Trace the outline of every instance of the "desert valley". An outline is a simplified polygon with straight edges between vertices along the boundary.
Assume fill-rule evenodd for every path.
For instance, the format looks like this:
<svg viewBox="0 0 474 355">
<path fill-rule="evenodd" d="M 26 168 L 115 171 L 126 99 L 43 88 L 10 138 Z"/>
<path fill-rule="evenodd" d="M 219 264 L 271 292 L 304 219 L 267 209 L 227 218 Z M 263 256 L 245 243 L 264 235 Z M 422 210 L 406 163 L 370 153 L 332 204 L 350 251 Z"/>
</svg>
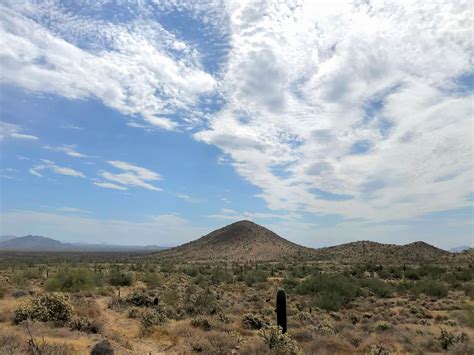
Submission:
<svg viewBox="0 0 474 355">
<path fill-rule="evenodd" d="M 210 354 L 366 354 L 377 355 L 409 353 L 422 354 L 472 354 L 474 347 L 474 249 L 451 253 L 421 242 L 401 246 L 362 241 L 321 249 L 306 248 L 285 240 L 266 228 L 248 221 L 239 221 L 179 247 L 156 251 L 103 251 L 57 250 L 36 252 L 3 248 L 0 253 L 0 354 L 59 354 L 126 354 L 197 353 Z M 277 325 L 276 296 L 278 290 L 285 290 L 287 332 Z"/>
</svg>

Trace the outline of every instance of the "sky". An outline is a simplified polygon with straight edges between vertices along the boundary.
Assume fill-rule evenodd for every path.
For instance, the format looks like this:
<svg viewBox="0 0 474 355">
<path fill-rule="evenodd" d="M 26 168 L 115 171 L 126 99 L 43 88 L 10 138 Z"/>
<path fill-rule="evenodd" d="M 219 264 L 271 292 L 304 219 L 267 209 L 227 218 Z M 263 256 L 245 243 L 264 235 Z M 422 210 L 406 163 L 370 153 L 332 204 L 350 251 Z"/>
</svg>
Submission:
<svg viewBox="0 0 474 355">
<path fill-rule="evenodd" d="M 313 1 L 124 1 L 38 1 L 4 0 L 0 2 L 0 234 L 41 235 L 69 242 L 174 246 L 197 238 L 213 230 L 241 219 L 252 220 L 297 243 L 315 248 L 360 240 L 402 244 L 420 240 L 445 248 L 474 244 L 473 114 L 474 68 L 474 6 L 468 1 Z"/>
</svg>

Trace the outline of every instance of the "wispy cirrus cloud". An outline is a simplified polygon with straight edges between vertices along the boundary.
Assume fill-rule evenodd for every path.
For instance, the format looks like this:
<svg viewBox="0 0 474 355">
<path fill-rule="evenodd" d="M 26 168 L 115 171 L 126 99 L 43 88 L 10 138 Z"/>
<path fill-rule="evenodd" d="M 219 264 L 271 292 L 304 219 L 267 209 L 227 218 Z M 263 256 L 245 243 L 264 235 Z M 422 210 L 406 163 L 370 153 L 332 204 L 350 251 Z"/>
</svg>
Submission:
<svg viewBox="0 0 474 355">
<path fill-rule="evenodd" d="M 53 146 L 47 145 L 43 147 L 45 148 L 45 149 L 53 151 L 62 152 L 71 157 L 82 158 L 87 158 L 88 156 L 79 152 L 76 150 L 77 146 L 75 145 L 69 145 Z"/>
<path fill-rule="evenodd" d="M 8 138 L 15 139 L 31 140 L 35 141 L 40 139 L 37 136 L 29 134 L 22 133 L 22 131 L 21 127 L 15 124 L 0 121 L 0 141 L 1 141 Z"/>
<path fill-rule="evenodd" d="M 96 181 L 98 182 L 93 182 L 93 184 L 99 187 L 108 189 L 119 190 L 127 190 L 127 188 L 126 187 L 115 184 L 108 182 L 104 182 Z"/>
<path fill-rule="evenodd" d="M 49 170 L 57 174 L 69 176 L 74 177 L 87 178 L 83 173 L 72 168 L 59 166 L 51 160 L 42 159 L 42 163 L 34 166 L 29 169 L 30 174 L 34 175 L 38 177 L 43 177 L 41 172 L 44 170 Z"/>
<path fill-rule="evenodd" d="M 124 172 L 121 173 L 113 173 L 106 171 L 101 172 L 101 176 L 105 179 L 110 181 L 113 183 L 117 183 L 121 185 L 133 187 L 141 187 L 149 190 L 158 191 L 163 191 L 147 181 L 154 181 L 161 180 L 161 176 L 157 173 L 148 169 L 130 164 L 122 161 L 108 161 L 108 164 Z M 99 182 L 101 185 L 96 184 L 97 186 L 118 189 L 109 185 L 107 186 Z"/>
<path fill-rule="evenodd" d="M 106 22 L 90 16 L 78 16 L 64 9 L 62 4 L 53 1 L 41 4 L 29 1 L 22 3 L 8 2 L 1 7 L 0 18 L 2 25 L 0 29 L 3 42 L 0 54 L 3 58 L 0 80 L 7 83 L 12 83 L 29 90 L 53 93 L 71 99 L 98 98 L 107 106 L 117 110 L 126 115 L 140 115 L 148 125 L 167 130 L 176 129 L 179 123 L 169 117 L 179 112 L 188 117 L 185 113 L 198 110 L 199 97 L 212 93 L 216 86 L 215 79 L 202 69 L 197 53 L 155 21 L 148 20 L 144 17 L 126 23 Z"/>
</svg>

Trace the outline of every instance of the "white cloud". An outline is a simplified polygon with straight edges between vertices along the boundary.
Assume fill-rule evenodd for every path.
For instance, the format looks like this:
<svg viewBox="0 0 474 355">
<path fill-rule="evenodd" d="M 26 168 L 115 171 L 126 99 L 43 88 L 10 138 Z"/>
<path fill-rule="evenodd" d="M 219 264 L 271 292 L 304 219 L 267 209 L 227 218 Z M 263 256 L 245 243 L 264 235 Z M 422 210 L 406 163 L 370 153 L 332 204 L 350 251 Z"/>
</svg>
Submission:
<svg viewBox="0 0 474 355">
<path fill-rule="evenodd" d="M 105 171 L 101 173 L 102 177 L 110 181 L 118 183 L 122 185 L 136 187 L 140 187 L 151 190 L 156 191 L 162 191 L 161 189 L 156 187 L 146 181 L 152 181 L 161 180 L 161 176 L 157 173 L 148 169 L 141 167 L 136 166 L 122 161 L 108 161 L 108 163 L 118 169 L 119 169 L 125 172 L 121 173 L 112 173 Z"/>
<path fill-rule="evenodd" d="M 33 167 L 29 169 L 30 174 L 31 174 L 38 177 L 42 177 L 44 176 L 37 171 L 39 171 L 43 169 L 43 166 L 39 165 L 34 167 Z"/>
<path fill-rule="evenodd" d="M 62 167 L 57 165 L 52 161 L 43 159 L 41 164 L 36 165 L 29 169 L 30 174 L 40 177 L 44 176 L 39 172 L 46 169 L 47 169 L 52 171 L 57 174 L 75 177 L 87 178 L 83 173 L 71 168 L 67 167 Z"/>
<path fill-rule="evenodd" d="M 94 185 L 104 188 L 110 189 L 121 190 L 127 190 L 127 188 L 126 187 L 111 183 L 105 182 L 94 182 Z"/>
<path fill-rule="evenodd" d="M 32 91 L 54 93 L 70 99 L 97 98 L 107 106 L 117 110 L 126 115 L 141 115 L 150 125 L 169 130 L 177 127 L 178 123 L 162 115 L 196 111 L 201 96 L 212 93 L 216 86 L 214 78 L 202 69 L 195 49 L 179 46 L 179 54 L 175 53 L 177 40 L 174 34 L 167 31 L 156 22 L 141 16 L 134 21 L 120 24 L 98 20 L 91 17 L 80 17 L 62 9 L 61 3 L 11 2 L 1 7 L 0 15 L 1 61 L 0 81 L 14 84 Z"/>
<path fill-rule="evenodd" d="M 67 155 L 73 157 L 81 158 L 85 158 L 89 156 L 86 155 L 78 152 L 75 145 L 62 145 L 57 147 L 48 145 L 47 144 L 44 148 L 52 151 L 63 152 Z"/>
<path fill-rule="evenodd" d="M 336 2 L 331 6 L 326 2 L 309 2 L 293 6 L 287 4 L 239 2 L 228 5 L 231 48 L 221 82 L 226 104 L 209 122 L 208 128 L 195 134 L 196 139 L 219 147 L 241 176 L 263 190 L 260 195 L 272 210 L 304 211 L 316 214 L 340 214 L 349 218 L 362 217 L 377 220 L 412 218 L 429 212 L 463 207 L 469 203 L 465 198 L 472 190 L 473 158 L 472 103 L 474 96 L 470 93 L 457 90 L 458 77 L 472 72 L 472 29 L 468 25 L 474 9 L 465 3 L 432 2 L 428 3 L 412 1 L 401 4 L 385 1 L 374 3 Z"/>
<path fill-rule="evenodd" d="M 1 141 L 8 138 L 16 139 L 31 140 L 38 140 L 40 139 L 36 136 L 28 134 L 21 133 L 18 131 L 21 131 L 21 127 L 15 124 L 8 123 L 0 121 L 0 141 Z"/>
<path fill-rule="evenodd" d="M 239 175 L 262 190 L 259 195 L 271 210 L 323 214 L 339 214 L 349 218 L 362 217 L 377 221 L 415 217 L 430 212 L 463 207 L 470 203 L 466 197 L 472 191 L 473 157 L 472 90 L 461 90 L 461 76 L 473 73 L 472 25 L 473 7 L 466 2 L 399 2 L 310 1 L 303 3 L 229 1 L 223 6 L 193 4 L 172 5 L 189 8 L 206 23 L 222 27 L 230 50 L 214 78 L 203 70 L 201 54 L 192 43 L 186 43 L 156 23 L 145 20 L 147 8 L 138 10 L 144 17 L 120 25 L 64 13 L 59 6 L 11 3 L 1 14 L 0 77 L 3 82 L 13 83 L 29 90 L 51 92 L 73 99 L 97 97 L 106 105 L 128 115 L 141 115 L 142 120 L 133 119 L 127 124 L 133 127 L 175 129 L 175 125 L 202 119 L 194 136 L 197 140 L 218 146 L 224 152 L 218 159 L 219 164 L 232 164 Z M 101 172 L 101 176 L 111 182 L 97 182 L 109 188 L 135 186 L 158 191 L 150 182 L 161 179 L 157 173 L 122 162 L 109 162 L 122 173 Z M 218 113 L 200 112 L 199 104 L 203 97 L 216 91 L 222 99 L 222 106 Z M 187 117 L 178 122 L 169 117 Z"/>
<path fill-rule="evenodd" d="M 86 213 L 88 214 L 92 212 L 90 211 L 81 209 L 72 207 L 62 207 L 57 209 L 58 211 L 70 213 Z"/>
</svg>

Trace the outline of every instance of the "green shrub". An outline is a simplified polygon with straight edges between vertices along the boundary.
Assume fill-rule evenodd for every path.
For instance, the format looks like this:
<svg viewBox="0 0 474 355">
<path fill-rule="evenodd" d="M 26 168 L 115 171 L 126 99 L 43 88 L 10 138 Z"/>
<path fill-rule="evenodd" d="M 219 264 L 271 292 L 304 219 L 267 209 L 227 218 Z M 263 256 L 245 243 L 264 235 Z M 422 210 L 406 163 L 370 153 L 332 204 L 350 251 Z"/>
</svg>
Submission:
<svg viewBox="0 0 474 355">
<path fill-rule="evenodd" d="M 246 285 L 250 287 L 257 283 L 259 283 L 266 282 L 268 277 L 268 273 L 263 270 L 258 269 L 256 270 L 251 270 L 243 275 L 242 274 L 242 279 L 246 284 Z"/>
<path fill-rule="evenodd" d="M 393 289 L 393 287 L 388 283 L 376 278 L 371 278 L 373 279 L 365 279 L 361 281 L 362 286 L 367 288 L 367 289 L 375 294 L 379 297 L 386 298 L 391 296 Z"/>
<path fill-rule="evenodd" d="M 422 293 L 426 295 L 441 298 L 447 297 L 448 293 L 448 290 L 444 284 L 444 283 L 432 280 L 423 280 L 416 283 L 415 288 L 416 292 Z"/>
<path fill-rule="evenodd" d="M 299 280 L 293 276 L 290 275 L 290 276 L 284 279 L 283 281 L 283 285 L 288 289 L 292 289 L 298 286 L 299 284 Z"/>
<path fill-rule="evenodd" d="M 302 294 L 312 294 L 316 295 L 315 304 L 319 308 L 336 311 L 337 310 L 361 294 L 361 290 L 357 281 L 351 277 L 341 275 L 322 274 L 311 276 L 304 280 L 296 289 L 297 293 Z"/>
<path fill-rule="evenodd" d="M 121 272 L 117 270 L 114 270 L 110 272 L 109 277 L 109 281 L 110 285 L 115 286 L 130 286 L 134 283 L 133 277 L 130 273 Z"/>
<path fill-rule="evenodd" d="M 160 285 L 160 279 L 157 273 L 153 273 L 147 272 L 143 277 L 143 282 L 145 282 L 146 283 L 148 287 L 156 287 Z"/>
<path fill-rule="evenodd" d="M 63 295 L 55 293 L 50 294 L 43 294 L 34 298 L 29 302 L 17 308 L 14 312 L 13 323 L 18 324 L 28 319 L 44 322 L 52 321 L 63 324 L 69 321 L 72 315 L 72 307 Z"/>
<path fill-rule="evenodd" d="M 45 289 L 48 291 L 75 292 L 92 290 L 100 285 L 100 275 L 93 272 L 93 271 L 85 269 L 68 269 L 61 271 L 53 277 L 47 280 L 45 284 Z"/>
<path fill-rule="evenodd" d="M 224 283 L 228 283 L 232 281 L 232 276 L 225 270 L 221 267 L 216 267 L 211 270 L 210 280 L 212 284 L 217 285 Z"/>
</svg>

